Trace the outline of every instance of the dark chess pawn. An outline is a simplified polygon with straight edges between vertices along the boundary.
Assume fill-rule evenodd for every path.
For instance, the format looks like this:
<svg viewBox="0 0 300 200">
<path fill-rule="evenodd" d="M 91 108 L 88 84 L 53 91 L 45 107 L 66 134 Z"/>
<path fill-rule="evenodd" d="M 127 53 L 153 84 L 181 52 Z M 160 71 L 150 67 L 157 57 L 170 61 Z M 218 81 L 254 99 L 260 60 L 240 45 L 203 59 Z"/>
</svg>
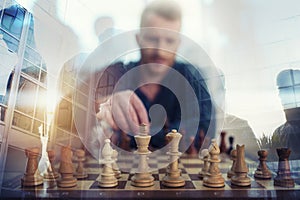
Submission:
<svg viewBox="0 0 300 200">
<path fill-rule="evenodd" d="M 26 156 L 28 159 L 26 167 L 26 171 L 22 179 L 21 180 L 22 186 L 37 186 L 43 184 L 43 177 L 39 174 L 38 165 L 38 160 L 37 160 L 39 153 L 40 149 L 38 148 L 32 148 L 28 149 L 25 149 L 25 152 Z"/>
<path fill-rule="evenodd" d="M 267 161 L 267 157 L 268 153 L 267 150 L 260 150 L 258 151 L 259 161 L 260 161 L 256 171 L 255 172 L 254 177 L 260 179 L 271 179 L 272 177 L 271 173 L 267 166 L 266 161 Z"/>
<path fill-rule="evenodd" d="M 231 136 L 228 138 L 229 142 L 229 148 L 227 150 L 227 154 L 230 155 L 232 150 L 233 150 L 234 138 L 235 137 Z"/>
<path fill-rule="evenodd" d="M 219 149 L 220 147 L 220 153 L 226 153 L 227 150 L 226 145 L 225 139 L 226 133 L 227 132 L 222 131 L 221 134 L 221 139 Z"/>
<path fill-rule="evenodd" d="M 237 151 L 234 149 L 233 149 L 230 154 L 230 158 L 232 161 L 232 165 L 231 169 L 227 172 L 227 177 L 230 178 L 233 176 L 234 176 L 235 172 L 234 174 L 234 170 L 236 166 Z"/>
<path fill-rule="evenodd" d="M 291 151 L 289 148 L 277 148 L 277 153 L 279 157 L 278 168 L 277 176 L 274 179 L 274 185 L 277 186 L 286 187 L 288 188 L 295 187 L 294 179 L 291 178 L 290 167 L 288 158 L 289 158 Z"/>
</svg>

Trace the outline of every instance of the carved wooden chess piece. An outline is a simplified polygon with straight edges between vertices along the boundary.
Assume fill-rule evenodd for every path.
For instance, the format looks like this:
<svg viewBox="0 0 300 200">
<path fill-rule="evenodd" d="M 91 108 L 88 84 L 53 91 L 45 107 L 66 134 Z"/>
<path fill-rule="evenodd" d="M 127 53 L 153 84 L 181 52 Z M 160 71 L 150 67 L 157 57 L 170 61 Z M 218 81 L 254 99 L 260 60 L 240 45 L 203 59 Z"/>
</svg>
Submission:
<svg viewBox="0 0 300 200">
<path fill-rule="evenodd" d="M 203 167 L 199 173 L 199 175 L 198 173 L 200 179 L 203 179 L 206 175 L 209 169 L 209 153 L 208 149 L 203 149 L 201 152 L 200 156 L 203 161 Z"/>
<path fill-rule="evenodd" d="M 178 159 L 181 154 L 178 150 L 180 140 L 182 136 L 180 133 L 179 133 L 174 129 L 173 128 L 172 132 L 168 133 L 166 136 L 170 142 L 170 147 L 169 152 L 166 153 L 169 155 L 170 155 L 170 159 L 171 163 L 170 163 L 168 168 L 167 169 L 166 175 L 163 179 L 162 183 L 164 186 L 171 187 L 181 187 L 185 185 L 185 181 L 183 177 L 181 175 L 181 171 L 178 167 Z"/>
<path fill-rule="evenodd" d="M 85 151 L 81 149 L 77 149 L 75 153 L 77 158 L 78 165 L 76 169 L 76 171 L 74 175 L 77 179 L 83 179 L 88 177 L 88 175 L 85 171 L 84 169 L 84 165 L 83 163 L 85 160 Z"/>
<path fill-rule="evenodd" d="M 234 170 L 236 166 L 237 151 L 234 149 L 233 149 L 230 154 L 230 158 L 232 161 L 232 165 L 231 169 L 227 172 L 227 177 L 230 178 L 233 176 L 234 176 L 235 173 Z"/>
<path fill-rule="evenodd" d="M 73 175 L 73 169 L 72 156 L 72 152 L 70 147 L 68 146 L 66 146 L 61 148 L 61 159 L 59 171 L 61 175 L 61 179 L 57 181 L 59 187 L 65 188 L 74 187 L 77 185 L 77 180 Z"/>
<path fill-rule="evenodd" d="M 221 134 L 220 149 L 220 153 L 226 153 L 227 150 L 226 145 L 225 139 L 226 133 L 227 132 L 222 131 Z"/>
<path fill-rule="evenodd" d="M 140 135 L 135 135 L 134 137 L 137 144 L 137 148 L 138 148 L 136 152 L 139 156 L 139 163 L 138 168 L 134 175 L 134 176 L 131 177 L 131 185 L 138 187 L 149 187 L 153 185 L 154 185 L 154 178 L 151 173 L 148 164 L 147 160 L 147 156 L 152 152 L 150 151 L 149 151 L 148 147 L 151 137 L 148 133 L 147 126 L 143 123 L 140 128 Z"/>
<path fill-rule="evenodd" d="M 204 186 L 216 188 L 217 187 L 224 187 L 225 185 L 225 181 L 220 171 L 218 164 L 221 160 L 219 158 L 220 150 L 215 138 L 210 141 L 212 142 L 209 148 L 210 157 L 209 161 L 210 163 L 209 169 L 207 174 L 204 178 L 203 180 L 203 184 Z"/>
<path fill-rule="evenodd" d="M 227 154 L 230 155 L 230 154 L 233 149 L 234 138 L 235 137 L 231 136 L 228 138 L 229 142 L 229 148 L 227 150 Z"/>
<path fill-rule="evenodd" d="M 58 172 L 55 169 L 55 162 L 54 164 L 55 158 L 55 151 L 53 150 L 48 150 L 47 153 L 49 158 L 50 164 L 50 165 L 47 170 L 48 171 L 44 174 L 44 178 L 50 180 L 56 180 L 59 176 Z"/>
<path fill-rule="evenodd" d="M 278 168 L 277 175 L 274 179 L 274 185 L 277 186 L 285 187 L 290 188 L 295 187 L 294 179 L 291 177 L 289 161 L 288 159 L 290 155 L 291 151 L 289 148 L 277 148 L 277 153 L 279 157 Z"/>
<path fill-rule="evenodd" d="M 112 163 L 114 162 L 113 158 L 112 160 L 113 150 L 110 144 L 110 139 L 106 139 L 105 142 L 104 146 L 101 153 L 103 158 L 104 159 L 100 160 L 100 163 L 104 164 L 102 171 L 100 175 L 100 179 L 98 181 L 98 185 L 101 187 L 109 188 L 110 187 L 114 187 L 118 185 L 118 182 L 115 176 L 115 174 L 113 170 Z"/>
<path fill-rule="evenodd" d="M 235 175 L 231 177 L 231 182 L 233 185 L 240 186 L 250 186 L 251 184 L 251 180 L 248 176 L 248 169 L 247 165 L 245 161 L 245 146 L 243 145 L 236 145 L 237 155 L 236 161 L 236 165 L 234 171 Z"/>
<path fill-rule="evenodd" d="M 267 166 L 266 161 L 267 161 L 267 157 L 268 153 L 267 150 L 260 150 L 258 151 L 259 161 L 260 161 L 256 171 L 255 172 L 254 177 L 260 179 L 271 179 L 272 177 L 271 173 Z"/>
<path fill-rule="evenodd" d="M 39 174 L 38 165 L 38 160 L 37 160 L 40 150 L 40 149 L 36 147 L 34 148 L 25 149 L 25 154 L 27 158 L 28 158 L 26 167 L 26 171 L 21 181 L 22 186 L 26 186 L 24 187 L 31 186 L 37 186 L 43 184 L 43 177 Z"/>
</svg>

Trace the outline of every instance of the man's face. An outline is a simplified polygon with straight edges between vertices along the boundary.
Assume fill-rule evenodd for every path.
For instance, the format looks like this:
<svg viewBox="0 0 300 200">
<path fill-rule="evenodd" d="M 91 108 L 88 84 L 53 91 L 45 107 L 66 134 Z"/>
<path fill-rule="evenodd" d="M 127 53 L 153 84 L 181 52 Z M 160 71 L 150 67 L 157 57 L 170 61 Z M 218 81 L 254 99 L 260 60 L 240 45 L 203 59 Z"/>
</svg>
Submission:
<svg viewBox="0 0 300 200">
<path fill-rule="evenodd" d="M 162 17 L 158 15 L 150 13 L 146 18 L 144 24 L 145 27 L 152 27 L 150 28 L 142 28 L 140 32 L 137 36 L 137 41 L 141 49 L 141 58 L 142 64 L 156 63 L 158 64 L 165 65 L 171 67 L 175 60 L 176 52 L 178 48 L 180 41 L 180 37 L 179 33 L 181 25 L 180 20 L 169 20 Z M 157 74 L 161 74 L 166 72 L 167 68 L 161 67 L 159 65 L 151 64 L 148 68 L 150 73 Z"/>
</svg>

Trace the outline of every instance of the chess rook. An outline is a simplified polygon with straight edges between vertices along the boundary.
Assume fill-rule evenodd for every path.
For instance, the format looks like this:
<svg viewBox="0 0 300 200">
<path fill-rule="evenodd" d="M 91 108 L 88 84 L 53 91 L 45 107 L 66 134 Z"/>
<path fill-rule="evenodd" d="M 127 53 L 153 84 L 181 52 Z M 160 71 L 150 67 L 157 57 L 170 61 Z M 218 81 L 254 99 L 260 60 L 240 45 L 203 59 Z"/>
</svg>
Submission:
<svg viewBox="0 0 300 200">
<path fill-rule="evenodd" d="M 208 150 L 209 150 L 210 157 L 209 162 L 210 162 L 209 169 L 207 174 L 204 178 L 203 180 L 203 184 L 204 186 L 216 188 L 223 187 L 225 186 L 225 181 L 220 171 L 218 164 L 221 160 L 219 158 L 220 150 L 218 145 L 216 141 L 216 139 L 212 139 L 211 142 L 211 144 Z"/>
<path fill-rule="evenodd" d="M 47 170 L 47 172 L 43 175 L 45 179 L 52 180 L 56 180 L 59 176 L 58 172 L 55 169 L 54 161 L 55 159 L 55 151 L 53 150 L 48 150 L 47 153 L 49 158 L 50 164 L 50 165 Z"/>
<path fill-rule="evenodd" d="M 209 169 L 209 153 L 208 149 L 203 149 L 201 152 L 200 157 L 203 161 L 203 167 L 199 173 L 199 178 L 202 179 L 205 177 Z"/>
<path fill-rule="evenodd" d="M 251 185 L 251 180 L 248 176 L 248 169 L 247 165 L 245 161 L 245 146 L 243 145 L 236 145 L 237 155 L 235 167 L 234 171 L 235 175 L 231 177 L 231 182 L 233 185 L 245 187 Z"/>
<path fill-rule="evenodd" d="M 25 154 L 27 158 L 28 158 L 26 167 L 26 171 L 21 181 L 22 186 L 26 186 L 24 187 L 31 186 L 37 186 L 43 184 L 43 177 L 39 174 L 38 167 L 38 157 L 40 149 L 36 147 L 37 148 L 33 148 L 25 149 Z"/>
<path fill-rule="evenodd" d="M 168 133 L 166 136 L 170 142 L 169 145 L 170 145 L 170 149 L 168 153 L 166 154 L 170 155 L 170 159 L 171 163 L 170 163 L 168 168 L 167 169 L 166 175 L 163 179 L 162 183 L 164 186 L 171 187 L 181 187 L 185 185 L 185 181 L 181 175 L 181 171 L 178 167 L 178 159 L 181 154 L 178 150 L 180 140 L 182 137 L 182 135 L 175 130 L 173 128 L 172 132 Z"/>
<path fill-rule="evenodd" d="M 277 153 L 279 157 L 278 168 L 277 175 L 274 179 L 274 185 L 277 186 L 290 188 L 295 187 L 295 183 L 291 176 L 290 171 L 290 167 L 288 158 L 289 158 L 291 151 L 289 148 L 277 148 Z"/>
<path fill-rule="evenodd" d="M 260 161 L 256 171 L 255 172 L 254 177 L 260 179 L 271 179 L 272 177 L 271 173 L 267 166 L 266 161 L 267 161 L 267 157 L 268 153 L 267 150 L 260 150 L 258 151 L 259 161 Z"/>
<path fill-rule="evenodd" d="M 142 124 L 140 128 L 140 135 L 135 135 L 134 137 L 137 144 L 137 150 L 135 153 L 139 155 L 139 163 L 138 168 L 134 175 L 134 176 L 131 177 L 131 185 L 138 187 L 149 187 L 153 185 L 154 185 L 154 178 L 150 172 L 147 160 L 147 156 L 151 153 L 148 148 L 151 137 L 152 136 L 148 135 L 148 130 L 146 125 Z"/>
<path fill-rule="evenodd" d="M 71 187 L 75 187 L 77 184 L 77 180 L 73 175 L 73 169 L 72 156 L 72 152 L 70 147 L 68 146 L 66 146 L 61 148 L 61 159 L 59 171 L 61 175 L 61 179 L 59 180 L 58 181 L 58 187 L 67 188 Z"/>
<path fill-rule="evenodd" d="M 78 165 L 76 169 L 76 171 L 74 175 L 77 179 L 83 179 L 88 177 L 88 174 L 85 172 L 83 163 L 85 160 L 85 151 L 81 149 L 77 149 L 75 153 L 77 158 Z"/>
</svg>

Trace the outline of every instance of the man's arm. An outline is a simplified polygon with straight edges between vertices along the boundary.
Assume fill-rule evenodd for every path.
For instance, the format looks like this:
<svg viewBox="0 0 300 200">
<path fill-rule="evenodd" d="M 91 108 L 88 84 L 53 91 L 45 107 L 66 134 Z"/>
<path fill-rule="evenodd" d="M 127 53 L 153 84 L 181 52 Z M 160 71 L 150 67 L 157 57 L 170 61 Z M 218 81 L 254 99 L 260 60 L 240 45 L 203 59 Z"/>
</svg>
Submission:
<svg viewBox="0 0 300 200">
<path fill-rule="evenodd" d="M 97 118 L 101 120 L 105 120 L 113 129 L 117 130 L 121 129 L 122 131 L 127 132 L 138 133 L 139 129 L 139 125 L 142 123 L 149 124 L 147 112 L 142 102 L 136 94 L 131 90 L 126 90 L 122 91 L 114 92 L 114 88 L 121 76 L 126 72 L 124 68 L 122 63 L 118 63 L 108 67 L 102 72 L 97 85 L 96 106 Z"/>
</svg>

